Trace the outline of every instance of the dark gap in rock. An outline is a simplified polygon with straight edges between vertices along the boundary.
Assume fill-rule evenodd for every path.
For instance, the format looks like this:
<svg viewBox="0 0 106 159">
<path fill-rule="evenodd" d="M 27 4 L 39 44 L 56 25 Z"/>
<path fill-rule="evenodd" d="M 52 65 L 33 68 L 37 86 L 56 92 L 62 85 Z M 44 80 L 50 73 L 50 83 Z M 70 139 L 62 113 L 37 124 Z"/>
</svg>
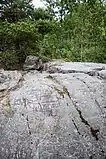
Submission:
<svg viewBox="0 0 106 159">
<path fill-rule="evenodd" d="M 86 83 L 86 82 L 79 78 L 77 78 L 77 79 L 86 85 L 89 90 L 90 88 Z"/>
<path fill-rule="evenodd" d="M 97 134 L 99 131 L 99 129 L 94 129 L 91 127 L 90 126 L 91 133 L 93 137 L 95 137 L 96 140 L 98 140 L 98 135 Z"/>
<path fill-rule="evenodd" d="M 79 135 L 81 135 L 81 133 L 80 133 L 76 124 L 74 120 L 72 118 L 72 121 Z"/>
<path fill-rule="evenodd" d="M 98 134 L 97 134 L 99 131 L 99 129 L 93 129 L 89 124 L 87 120 L 86 121 L 82 115 L 82 112 L 77 108 L 76 110 L 78 111 L 81 121 L 87 126 L 89 126 L 92 136 L 95 137 L 96 140 L 98 140 Z"/>
<path fill-rule="evenodd" d="M 63 90 L 68 96 L 71 100 L 77 111 L 81 120 L 84 124 L 90 128 L 91 133 L 93 137 L 95 137 L 96 140 L 98 140 L 98 134 L 97 134 L 99 131 L 99 129 L 93 129 L 90 125 L 86 119 L 84 119 L 83 115 L 82 117 L 82 112 L 78 109 L 75 103 L 72 99 L 70 94 L 67 88 L 65 87 L 63 87 Z"/>
</svg>

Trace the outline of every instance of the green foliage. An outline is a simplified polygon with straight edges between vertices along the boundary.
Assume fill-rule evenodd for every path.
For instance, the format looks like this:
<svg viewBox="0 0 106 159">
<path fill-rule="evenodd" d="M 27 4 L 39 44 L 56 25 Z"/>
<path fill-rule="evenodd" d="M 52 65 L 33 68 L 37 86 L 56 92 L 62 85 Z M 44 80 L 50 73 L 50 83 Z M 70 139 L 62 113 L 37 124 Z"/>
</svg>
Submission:
<svg viewBox="0 0 106 159">
<path fill-rule="evenodd" d="M 19 67 L 22 65 L 27 55 L 36 55 L 41 57 L 44 62 L 46 62 L 51 59 L 63 59 L 67 61 L 81 61 L 100 62 L 106 63 L 106 14 L 105 5 L 102 1 L 94 0 L 93 1 L 89 0 L 78 1 L 74 0 L 61 0 L 63 1 L 57 0 L 45 0 L 47 5 L 47 9 L 43 9 L 39 8 L 35 10 L 32 5 L 31 0 L 23 0 L 25 1 L 18 0 L 14 1 L 8 0 L 8 2 L 10 7 L 8 9 L 6 2 L 2 0 L 0 3 L 2 3 L 2 21 L 6 21 L 0 23 L 0 59 L 2 66 L 8 69 Z M 16 12 L 18 8 L 19 12 Z"/>
<path fill-rule="evenodd" d="M 32 4 L 32 0 L 1 0 L 0 3 L 0 13 L 1 11 L 0 15 L 1 13 L 0 19 L 3 21 L 7 20 L 9 22 L 14 22 L 24 19 L 32 18 L 34 14 L 34 8 Z"/>
<path fill-rule="evenodd" d="M 38 33 L 44 35 L 50 32 L 52 32 L 55 26 L 54 26 L 53 22 L 46 20 L 38 20 L 40 21 L 36 21 L 36 27 L 38 31 Z"/>
<path fill-rule="evenodd" d="M 30 54 L 34 54 L 37 55 L 39 51 L 39 47 L 38 44 L 40 37 L 40 36 L 36 30 L 36 24 L 31 22 L 19 22 L 15 24 L 13 23 L 2 23 L 0 26 L 0 47 L 1 45 L 0 51 L 4 52 L 3 53 L 3 54 L 7 54 L 7 52 L 10 52 L 15 54 L 14 56 L 18 57 L 19 64 L 20 63 L 21 63 L 25 60 L 26 56 Z"/>
<path fill-rule="evenodd" d="M 37 9 L 35 9 L 33 18 L 36 20 L 52 20 L 53 18 L 52 17 L 47 9 L 39 8 Z"/>
<path fill-rule="evenodd" d="M 0 52 L 0 67 L 8 70 L 9 69 L 15 69 L 20 68 L 18 57 L 14 52 Z"/>
<path fill-rule="evenodd" d="M 72 14 L 68 14 L 65 18 L 64 25 L 65 29 L 69 31 L 70 29 L 70 33 L 71 37 L 69 38 L 71 42 L 70 46 L 74 52 L 74 56 L 77 52 L 79 54 L 79 58 L 78 61 L 83 61 L 102 62 L 106 62 L 106 60 L 105 58 L 101 58 L 101 56 L 104 57 L 106 56 L 105 45 L 104 46 L 105 40 L 105 36 L 106 38 L 105 31 L 105 26 L 104 22 L 105 14 L 105 9 L 102 4 L 96 1 L 93 5 L 92 8 L 90 2 L 88 3 L 78 3 L 73 9 L 73 10 Z M 78 58 L 78 55 L 77 56 Z"/>
</svg>

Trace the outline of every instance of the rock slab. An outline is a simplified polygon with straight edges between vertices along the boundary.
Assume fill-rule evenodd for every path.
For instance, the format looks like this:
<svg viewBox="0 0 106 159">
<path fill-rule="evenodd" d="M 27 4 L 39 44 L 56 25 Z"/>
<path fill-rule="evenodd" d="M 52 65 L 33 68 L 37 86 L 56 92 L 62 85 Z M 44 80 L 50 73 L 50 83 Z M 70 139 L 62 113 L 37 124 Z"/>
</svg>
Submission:
<svg viewBox="0 0 106 159">
<path fill-rule="evenodd" d="M 28 72 L 24 71 L 0 71 L 0 159 L 106 159 L 106 69 L 106 64 L 87 63 L 55 62 L 56 61 L 49 63 L 56 71 L 52 73 L 48 70 L 41 73 L 33 70 Z"/>
</svg>

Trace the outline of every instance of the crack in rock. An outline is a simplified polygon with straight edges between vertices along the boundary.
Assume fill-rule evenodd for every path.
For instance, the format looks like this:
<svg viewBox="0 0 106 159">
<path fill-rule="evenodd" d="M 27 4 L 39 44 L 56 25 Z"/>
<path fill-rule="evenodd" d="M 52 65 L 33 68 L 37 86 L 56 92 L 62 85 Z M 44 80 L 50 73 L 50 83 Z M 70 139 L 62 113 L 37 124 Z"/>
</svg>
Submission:
<svg viewBox="0 0 106 159">
<path fill-rule="evenodd" d="M 26 119 L 28 131 L 29 135 L 33 134 L 31 132 L 31 130 L 29 122 L 29 117 L 27 113 Z M 25 109 L 27 110 L 27 105 L 26 98 L 23 98 L 23 101 Z"/>
<path fill-rule="evenodd" d="M 84 124 L 90 128 L 90 131 L 93 137 L 98 141 L 98 137 L 99 129 L 94 129 L 83 116 L 81 110 L 79 110 L 77 106 L 76 105 L 76 104 L 72 99 L 70 94 L 68 90 L 64 85 L 63 87 L 63 91 L 60 90 L 55 87 L 55 89 L 64 99 L 64 94 L 68 94 L 67 95 L 71 100 L 74 106 L 78 113 L 81 120 Z M 49 75 L 49 79 L 51 79 L 59 84 L 60 84 L 55 78 Z M 75 127 L 76 127 L 76 128 L 79 134 L 78 128 L 76 126 L 75 122 L 73 122 Z"/>
<path fill-rule="evenodd" d="M 92 135 L 97 141 L 98 139 L 98 135 L 99 129 L 94 129 L 83 116 L 81 110 L 79 110 L 77 106 L 76 105 L 76 104 L 72 99 L 70 94 L 67 88 L 65 86 L 63 89 L 71 100 L 77 111 L 81 120 L 85 125 L 89 127 Z"/>
<path fill-rule="evenodd" d="M 10 75 L 10 79 L 5 79 L 4 85 L 2 82 L 0 84 L 2 97 L 4 96 L 0 102 L 0 159 L 25 158 L 25 159 L 40 158 L 62 158 L 66 159 L 70 158 L 99 159 L 106 159 L 106 142 L 105 140 L 106 134 L 105 130 L 106 126 L 106 122 L 105 118 L 106 117 L 102 118 L 102 113 L 103 111 L 105 116 L 106 99 L 105 101 L 106 91 L 106 86 L 105 88 L 106 81 L 104 81 L 105 77 L 105 71 L 98 67 L 103 65 L 78 64 L 70 63 L 67 66 L 67 63 L 60 66 L 58 66 L 62 69 L 53 70 L 49 73 L 45 72 L 39 72 L 33 71 L 21 72 L 22 74 L 16 71 L 12 72 L 4 72 L 3 75 Z M 5 116 L 3 111 L 7 111 L 7 114 Z M 3 80 L 3 77 L 1 76 L 1 81 Z M 9 96 L 9 102 L 7 99 Z M 10 111 L 14 109 L 14 112 Z M 98 110 L 101 108 L 101 111 Z"/>
<path fill-rule="evenodd" d="M 103 67 L 94 68 L 93 70 L 87 71 L 73 70 L 75 69 L 69 70 L 62 70 L 61 68 L 55 67 L 47 68 L 46 72 L 50 73 L 51 74 L 59 73 L 63 74 L 76 73 L 81 73 L 86 74 L 90 76 L 96 76 L 98 78 L 106 80 L 106 72 L 104 65 Z M 105 74 L 103 74 L 104 72 Z"/>
<path fill-rule="evenodd" d="M 74 120 L 72 118 L 72 121 L 79 135 L 81 135 L 81 133 L 80 133 L 78 128 Z"/>
<path fill-rule="evenodd" d="M 19 88 L 23 86 L 22 85 L 24 80 L 24 73 L 22 73 L 21 76 L 16 85 L 10 88 L 5 89 L 1 89 L 0 91 L 1 95 L 0 96 L 0 100 L 2 100 L 2 98 L 6 96 L 12 91 L 14 91 Z"/>
</svg>

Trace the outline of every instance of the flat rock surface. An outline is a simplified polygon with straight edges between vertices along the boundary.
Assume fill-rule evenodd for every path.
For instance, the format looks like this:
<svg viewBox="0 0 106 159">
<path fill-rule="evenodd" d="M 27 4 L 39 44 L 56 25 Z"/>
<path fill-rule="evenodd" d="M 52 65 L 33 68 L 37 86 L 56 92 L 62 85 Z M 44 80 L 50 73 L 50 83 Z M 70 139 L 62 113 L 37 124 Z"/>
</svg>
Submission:
<svg viewBox="0 0 106 159">
<path fill-rule="evenodd" d="M 79 63 L 63 62 L 55 61 L 48 64 L 62 71 L 52 73 L 48 73 L 48 71 L 44 71 L 41 73 L 33 70 L 28 72 L 24 71 L 0 71 L 0 159 L 106 159 L 106 64 L 86 63 Z"/>
</svg>

